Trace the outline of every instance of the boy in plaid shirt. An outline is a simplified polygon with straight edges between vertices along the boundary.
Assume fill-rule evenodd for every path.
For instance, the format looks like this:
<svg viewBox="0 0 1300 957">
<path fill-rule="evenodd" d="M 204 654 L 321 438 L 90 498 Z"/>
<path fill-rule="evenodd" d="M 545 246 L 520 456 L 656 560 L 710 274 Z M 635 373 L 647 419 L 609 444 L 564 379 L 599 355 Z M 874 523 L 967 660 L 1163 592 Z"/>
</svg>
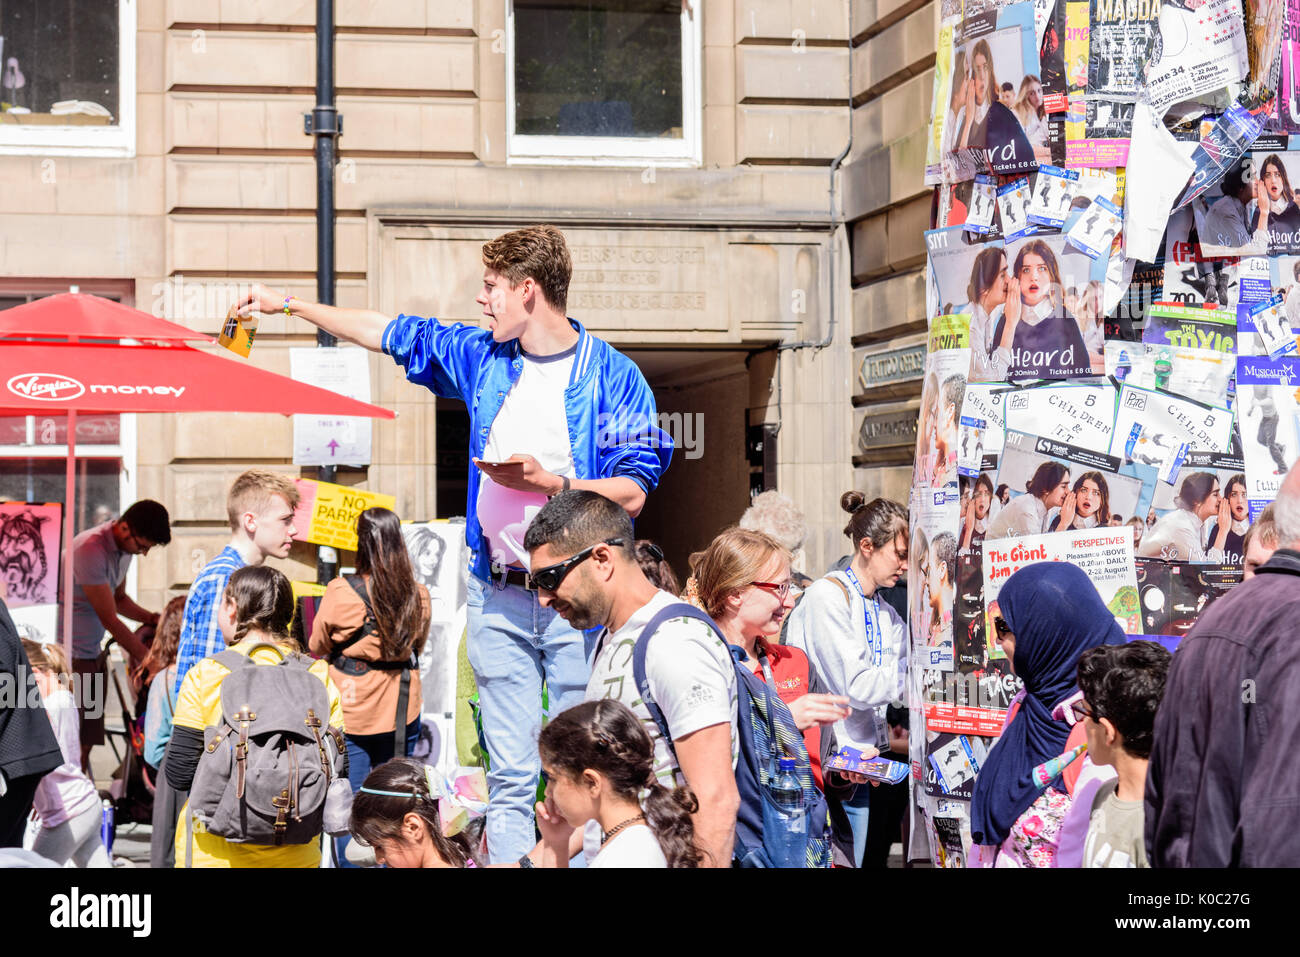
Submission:
<svg viewBox="0 0 1300 957">
<path fill-rule="evenodd" d="M 285 558 L 289 554 L 295 531 L 292 515 L 300 500 L 296 486 L 289 476 L 255 468 L 244 473 L 235 480 L 228 494 L 227 507 L 232 534 L 231 541 L 218 556 L 206 565 L 189 590 L 178 650 L 175 689 L 177 695 L 187 671 L 204 658 L 212 656 L 225 649 L 225 643 L 217 623 L 217 612 L 229 578 L 234 571 L 247 565 L 261 565 L 267 557 Z"/>
</svg>

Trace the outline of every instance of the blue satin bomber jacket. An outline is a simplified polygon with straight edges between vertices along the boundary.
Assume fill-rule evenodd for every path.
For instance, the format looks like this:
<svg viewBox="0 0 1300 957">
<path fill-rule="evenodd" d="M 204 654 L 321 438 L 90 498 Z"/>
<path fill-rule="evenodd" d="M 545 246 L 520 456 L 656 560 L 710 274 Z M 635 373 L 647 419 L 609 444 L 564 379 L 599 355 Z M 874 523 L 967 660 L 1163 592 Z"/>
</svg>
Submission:
<svg viewBox="0 0 1300 957">
<path fill-rule="evenodd" d="M 623 476 L 634 480 L 647 494 L 654 489 L 672 457 L 673 439 L 659 428 L 654 396 L 637 365 L 610 345 L 588 333 L 580 323 L 568 319 L 580 335 L 570 380 L 563 398 L 576 477 L 583 480 Z M 470 550 L 469 570 L 483 580 L 490 580 L 490 554 L 476 514 L 480 473 L 471 458 L 482 457 L 493 422 L 507 394 L 522 372 L 523 360 L 518 340 L 495 343 L 490 330 L 458 323 L 445 325 L 432 318 L 400 315 L 384 329 L 381 349 L 403 367 L 410 382 L 423 385 L 440 397 L 461 399 L 466 404 L 471 420 L 469 451 L 466 542 Z"/>
</svg>

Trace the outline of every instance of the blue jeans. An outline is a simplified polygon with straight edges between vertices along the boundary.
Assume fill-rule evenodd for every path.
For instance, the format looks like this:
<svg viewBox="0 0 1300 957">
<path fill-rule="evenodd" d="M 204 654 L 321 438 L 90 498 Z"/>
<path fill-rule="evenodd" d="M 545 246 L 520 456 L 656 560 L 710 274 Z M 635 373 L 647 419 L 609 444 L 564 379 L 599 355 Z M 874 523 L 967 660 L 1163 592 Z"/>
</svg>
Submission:
<svg viewBox="0 0 1300 957">
<path fill-rule="evenodd" d="M 859 785 L 852 797 L 847 801 L 842 802 L 842 806 L 849 820 L 852 830 L 854 854 L 854 867 L 862 868 L 868 832 L 870 797 L 873 788 L 868 784 Z"/>
<path fill-rule="evenodd" d="M 470 574 L 467 590 L 468 616 L 468 656 L 477 682 L 483 729 L 490 765 L 487 775 L 489 803 L 485 818 L 490 864 L 515 861 L 535 845 L 534 805 L 540 770 L 537 742 L 542 724 L 542 687 L 546 685 L 551 716 L 582 702 L 589 674 L 583 635 L 552 610 L 541 606 L 535 593 L 514 585 L 500 587 Z"/>
<path fill-rule="evenodd" d="M 348 776 L 352 791 L 355 795 L 372 769 L 394 758 L 394 735 L 391 731 L 377 734 L 363 735 L 345 734 L 349 763 Z M 412 753 L 419 738 L 421 723 L 418 718 L 408 724 L 404 757 Z M 344 868 L 357 866 L 346 861 L 345 850 L 351 840 L 350 836 L 334 838 L 338 866 Z"/>
</svg>

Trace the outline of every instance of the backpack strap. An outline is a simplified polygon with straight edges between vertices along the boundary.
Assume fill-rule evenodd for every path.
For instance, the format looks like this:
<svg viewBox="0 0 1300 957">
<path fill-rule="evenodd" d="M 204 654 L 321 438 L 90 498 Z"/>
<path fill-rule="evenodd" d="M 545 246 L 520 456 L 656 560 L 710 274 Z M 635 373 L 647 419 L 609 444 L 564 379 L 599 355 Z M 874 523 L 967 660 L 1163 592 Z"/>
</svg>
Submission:
<svg viewBox="0 0 1300 957">
<path fill-rule="evenodd" d="M 406 753 L 406 714 L 408 707 L 411 679 L 411 670 L 407 668 L 401 671 L 399 682 L 399 688 L 396 712 L 394 735 L 394 757 L 404 757 Z"/>
<path fill-rule="evenodd" d="M 346 674 L 360 676 L 370 670 L 405 672 L 418 666 L 418 661 L 414 652 L 403 662 L 361 660 L 344 655 L 343 651 L 354 644 L 377 631 L 377 623 L 364 580 L 360 575 L 348 575 L 345 579 L 361 599 L 366 609 L 366 618 L 362 625 L 346 640 L 334 646 L 328 657 L 329 665 L 338 668 Z M 409 690 L 409 675 L 404 675 L 404 679 Z"/>
<path fill-rule="evenodd" d="M 231 648 L 227 649 L 213 656 L 213 660 L 227 669 L 232 672 L 241 668 L 250 663 L 251 659 L 247 656 Z"/>
<path fill-rule="evenodd" d="M 644 626 L 634 645 L 632 657 L 634 680 L 642 700 L 658 728 L 676 763 L 677 758 L 673 740 L 664 715 L 661 709 L 651 696 L 646 671 L 646 659 L 649 640 L 664 622 L 679 618 L 689 618 L 705 622 L 725 644 L 725 640 L 713 619 L 703 610 L 684 602 L 677 602 L 663 608 Z"/>
<path fill-rule="evenodd" d="M 339 643 L 332 648 L 328 656 L 329 664 L 337 666 L 337 660 L 344 657 L 343 651 L 377 631 L 377 624 L 364 579 L 359 575 L 346 575 L 345 580 L 362 600 L 366 613 L 366 617 L 361 626 L 347 639 Z"/>
<path fill-rule="evenodd" d="M 840 590 L 843 594 L 847 604 L 852 608 L 852 599 L 847 587 L 839 578 L 832 575 L 827 575 L 824 579 L 834 583 Z"/>
</svg>

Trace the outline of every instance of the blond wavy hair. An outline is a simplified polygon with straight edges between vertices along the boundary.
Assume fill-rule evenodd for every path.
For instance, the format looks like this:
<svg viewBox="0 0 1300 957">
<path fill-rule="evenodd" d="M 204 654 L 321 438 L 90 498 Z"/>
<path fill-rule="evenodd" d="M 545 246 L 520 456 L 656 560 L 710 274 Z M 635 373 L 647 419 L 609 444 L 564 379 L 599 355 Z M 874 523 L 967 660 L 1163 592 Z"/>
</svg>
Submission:
<svg viewBox="0 0 1300 957">
<path fill-rule="evenodd" d="M 791 554 L 781 543 L 763 532 L 731 526 L 719 533 L 707 548 L 690 556 L 691 577 L 688 581 L 686 598 L 716 620 L 724 613 L 727 598 L 740 589 L 752 584 L 773 556 L 779 556 L 789 563 Z"/>
</svg>

